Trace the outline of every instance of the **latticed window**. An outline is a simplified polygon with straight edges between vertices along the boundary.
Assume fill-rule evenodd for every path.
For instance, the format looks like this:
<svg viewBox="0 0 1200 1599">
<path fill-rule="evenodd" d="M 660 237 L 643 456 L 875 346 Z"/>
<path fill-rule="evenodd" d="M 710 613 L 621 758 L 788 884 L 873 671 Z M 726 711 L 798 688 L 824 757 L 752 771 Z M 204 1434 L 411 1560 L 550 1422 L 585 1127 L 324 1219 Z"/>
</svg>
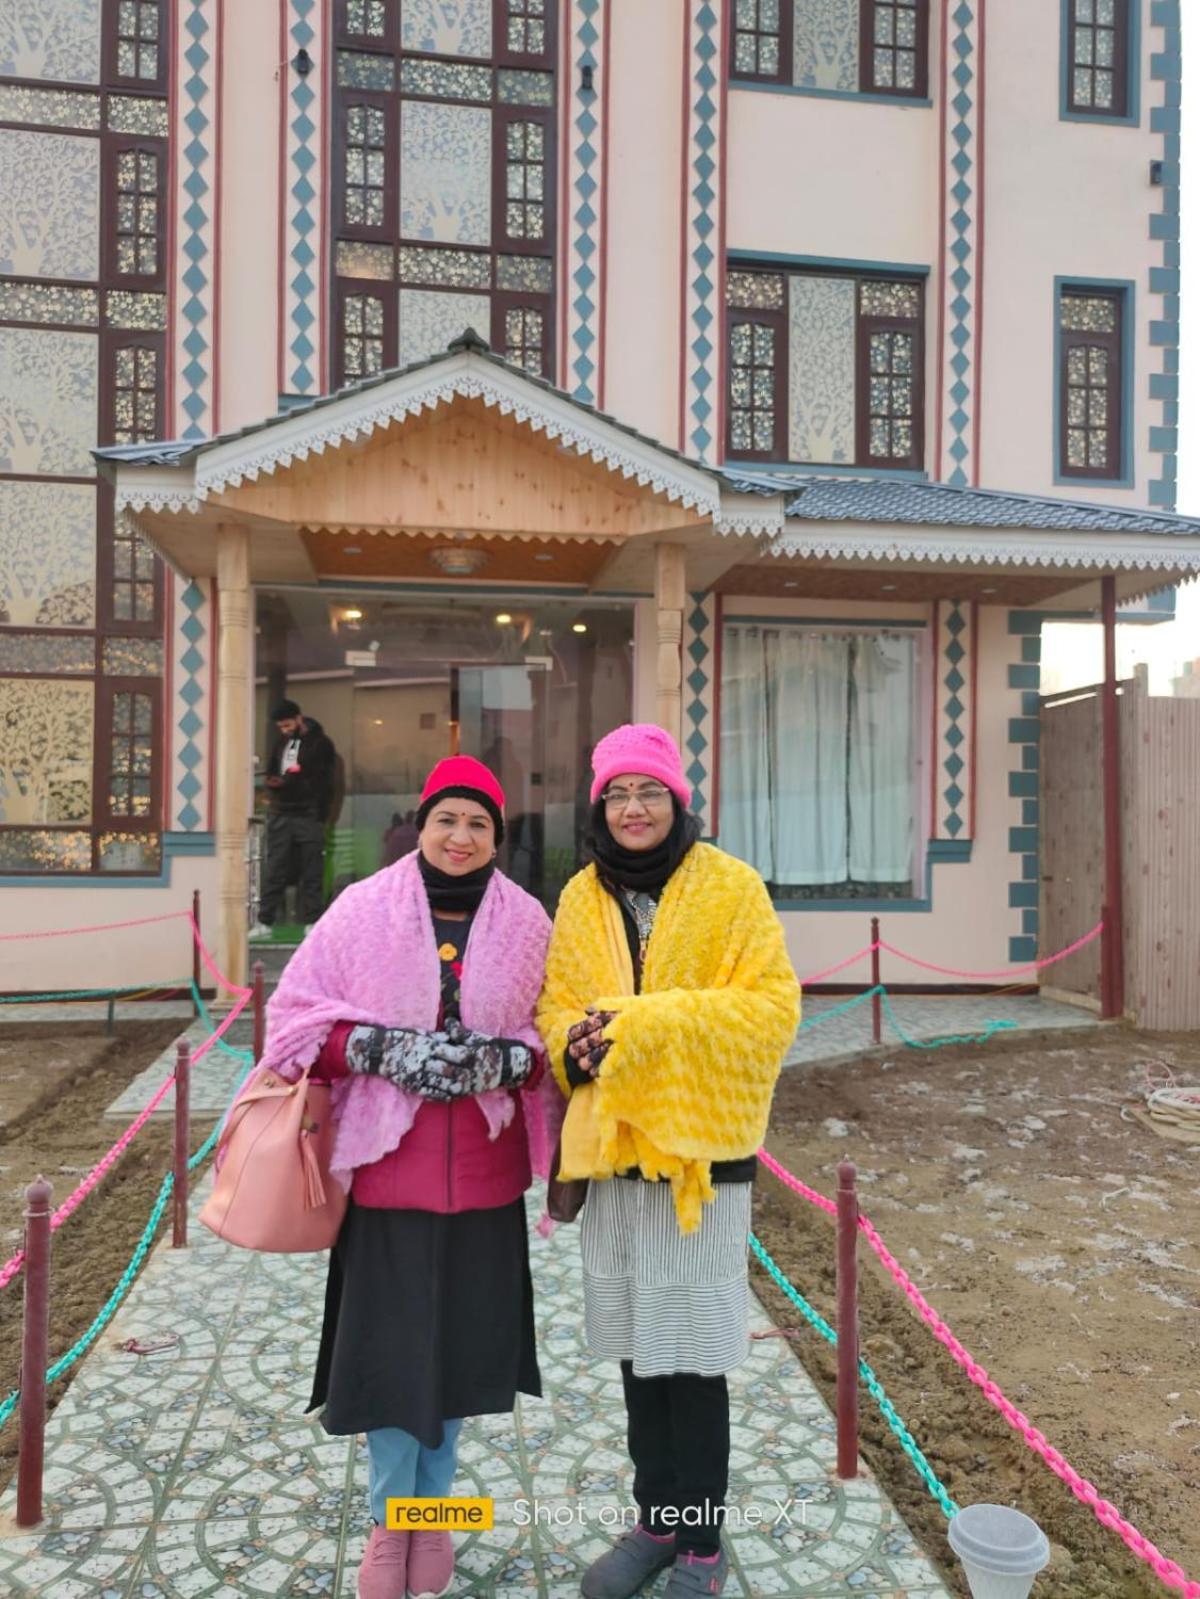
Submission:
<svg viewBox="0 0 1200 1599">
<path fill-rule="evenodd" d="M 536 375 L 544 375 L 544 350 L 545 318 L 541 309 L 526 307 L 511 307 L 505 311 L 505 356 L 509 361 Z"/>
<path fill-rule="evenodd" d="M 116 167 L 116 271 L 125 276 L 155 276 L 158 270 L 159 196 L 159 157 L 153 150 L 131 149 L 118 152 Z"/>
<path fill-rule="evenodd" d="M 731 324 L 729 340 L 730 362 L 730 435 L 732 449 L 741 454 L 771 456 L 775 453 L 777 420 L 776 381 L 779 366 L 778 333 L 774 327 L 757 322 L 736 321 Z"/>
<path fill-rule="evenodd" d="M 861 12 L 860 87 L 865 92 L 924 97 L 928 91 L 927 39 L 928 35 L 927 0 L 863 0 Z"/>
<path fill-rule="evenodd" d="M 158 410 L 159 378 L 158 349 L 148 345 L 126 345 L 115 351 L 113 374 L 113 413 L 112 442 L 121 444 L 151 441 L 160 437 Z"/>
<path fill-rule="evenodd" d="M 387 0 L 345 0 L 344 30 L 346 34 L 365 39 L 382 39 L 386 37 L 388 25 L 388 9 Z"/>
<path fill-rule="evenodd" d="M 383 106 L 372 104 L 351 104 L 345 108 L 345 179 L 343 193 L 343 219 L 345 224 L 356 229 L 383 229 L 387 220 L 387 113 Z"/>
<path fill-rule="evenodd" d="M 345 376 L 349 381 L 373 375 L 382 370 L 384 362 L 384 340 L 385 324 L 383 303 L 379 297 L 372 295 L 350 294 L 343 300 L 343 359 Z"/>
<path fill-rule="evenodd" d="M 124 521 L 118 520 L 113 531 L 111 551 L 111 613 L 116 622 L 147 623 L 155 618 L 157 597 L 156 569 L 153 551 Z"/>
<path fill-rule="evenodd" d="M 506 126 L 506 232 L 509 239 L 541 241 L 545 236 L 545 126 L 538 122 L 512 121 Z"/>
<path fill-rule="evenodd" d="M 1068 104 L 1073 112 L 1099 116 L 1123 116 L 1127 113 L 1129 98 L 1129 21 L 1128 0 L 1068 0 L 1067 77 Z"/>
<path fill-rule="evenodd" d="M 546 0 L 507 0 L 507 14 L 506 23 L 508 51 L 513 54 L 541 55 L 545 53 L 547 45 L 547 33 L 545 13 Z"/>
<path fill-rule="evenodd" d="M 1059 304 L 1060 476 L 1111 479 L 1121 476 L 1123 427 L 1121 413 L 1123 296 L 1120 291 L 1079 290 L 1063 290 Z"/>
<path fill-rule="evenodd" d="M 726 273 L 726 295 L 728 326 L 727 449 L 730 456 L 821 464 L 919 469 L 923 456 L 923 285 L 918 281 L 843 273 L 783 272 L 737 266 Z"/>
<path fill-rule="evenodd" d="M 153 701 L 151 695 L 134 692 L 116 692 L 112 700 L 109 754 L 109 784 L 108 811 L 112 818 L 144 818 L 150 816 L 152 796 L 151 783 L 153 757 Z"/>
<path fill-rule="evenodd" d="M 117 76 L 123 79 L 155 83 L 160 78 L 160 27 L 159 0 L 120 0 L 117 11 Z"/>
<path fill-rule="evenodd" d="M 785 75 L 785 67 L 790 70 L 786 46 L 785 12 L 789 13 L 794 0 L 735 0 L 733 15 L 733 75 L 739 77 L 778 80 Z"/>
</svg>

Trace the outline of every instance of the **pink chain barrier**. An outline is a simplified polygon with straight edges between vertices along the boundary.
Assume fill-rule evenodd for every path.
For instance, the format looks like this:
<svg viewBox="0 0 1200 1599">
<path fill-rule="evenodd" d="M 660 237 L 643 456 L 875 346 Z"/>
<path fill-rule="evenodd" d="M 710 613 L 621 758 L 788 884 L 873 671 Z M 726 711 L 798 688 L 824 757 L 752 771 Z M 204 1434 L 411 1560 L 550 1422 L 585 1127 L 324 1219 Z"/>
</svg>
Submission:
<svg viewBox="0 0 1200 1599">
<path fill-rule="evenodd" d="M 1104 1527 L 1117 1533 L 1134 1554 L 1147 1563 L 1164 1585 L 1183 1594 L 1186 1599 L 1200 1599 L 1200 1583 L 1190 1580 L 1179 1564 L 1165 1557 L 1149 1539 L 1123 1517 L 1112 1503 L 1102 1498 L 1094 1485 L 1077 1472 L 1063 1456 L 1010 1400 L 953 1334 L 886 1247 L 870 1220 L 860 1214 L 858 1226 L 882 1264 L 902 1289 L 937 1338 L 1006 1421 L 1023 1436 L 1026 1443 L 1094 1514 Z M 794 1192 L 831 1214 L 836 1214 L 836 1203 L 804 1184 L 763 1149 L 759 1151 L 759 1161 Z"/>
<path fill-rule="evenodd" d="M 173 1071 L 117 1141 L 53 1214 L 50 1223 L 52 1232 L 57 1230 L 95 1188 L 124 1152 L 171 1088 L 175 1080 Z M 191 1059 L 193 1065 L 202 1058 L 233 1025 L 252 997 L 252 990 L 236 990 L 241 996 L 225 1018 L 209 1037 L 199 1044 Z M 5 1288 L 19 1272 L 24 1262 L 25 1254 L 21 1248 L 0 1269 L 0 1289 Z"/>
<path fill-rule="evenodd" d="M 218 986 L 233 994 L 249 998 L 253 996 L 253 988 L 235 984 L 221 973 L 203 940 L 194 916 L 189 910 L 186 914 L 190 924 L 193 936 L 202 960 L 204 964 Z"/>
<path fill-rule="evenodd" d="M 961 971 L 927 962 L 901 951 L 885 941 L 880 940 L 880 948 L 909 963 L 930 971 L 953 977 L 1001 980 L 1021 972 L 1044 969 L 1069 957 L 1099 937 L 1103 930 L 1103 922 L 1098 922 L 1093 929 L 1064 949 L 1051 956 L 1000 971 L 990 972 Z"/>
<path fill-rule="evenodd" d="M 150 925 L 186 917 L 190 918 L 190 911 L 178 911 L 158 916 L 84 927 L 51 930 L 36 932 L 23 932 L 0 934 L 0 941 L 30 940 L 104 932 L 126 928 Z"/>
</svg>

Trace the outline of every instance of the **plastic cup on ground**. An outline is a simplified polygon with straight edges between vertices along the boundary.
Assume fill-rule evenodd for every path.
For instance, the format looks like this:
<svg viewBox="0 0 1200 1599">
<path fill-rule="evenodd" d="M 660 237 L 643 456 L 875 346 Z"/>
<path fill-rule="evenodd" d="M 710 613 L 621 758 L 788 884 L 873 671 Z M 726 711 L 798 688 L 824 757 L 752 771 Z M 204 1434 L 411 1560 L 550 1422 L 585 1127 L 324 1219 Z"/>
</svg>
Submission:
<svg viewBox="0 0 1200 1599">
<path fill-rule="evenodd" d="M 1037 1523 L 1019 1510 L 998 1505 L 980 1504 L 961 1509 L 950 1521 L 947 1536 L 951 1547 L 961 1561 L 973 1599 L 1027 1599 L 1036 1577 L 1049 1561 L 1049 1542 Z"/>
</svg>

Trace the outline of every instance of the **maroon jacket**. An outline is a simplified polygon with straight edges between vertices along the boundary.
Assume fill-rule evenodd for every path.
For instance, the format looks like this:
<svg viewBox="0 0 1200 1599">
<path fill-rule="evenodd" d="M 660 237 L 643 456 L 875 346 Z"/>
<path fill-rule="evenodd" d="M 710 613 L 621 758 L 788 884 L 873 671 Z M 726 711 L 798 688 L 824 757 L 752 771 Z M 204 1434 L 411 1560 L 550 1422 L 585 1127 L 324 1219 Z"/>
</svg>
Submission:
<svg viewBox="0 0 1200 1599">
<path fill-rule="evenodd" d="M 517 1200 L 532 1183 L 521 1093 L 536 1087 L 545 1066 L 541 1057 L 522 1090 L 513 1093 L 515 1115 L 494 1141 L 488 1138 L 487 1122 L 472 1099 L 421 1104 L 411 1128 L 398 1147 L 370 1165 L 356 1168 L 350 1192 L 355 1204 L 368 1208 L 419 1209 L 443 1214 L 502 1207 Z M 315 1079 L 330 1081 L 349 1075 L 345 1049 L 354 1024 L 343 1021 L 333 1028 L 311 1073 Z"/>
</svg>

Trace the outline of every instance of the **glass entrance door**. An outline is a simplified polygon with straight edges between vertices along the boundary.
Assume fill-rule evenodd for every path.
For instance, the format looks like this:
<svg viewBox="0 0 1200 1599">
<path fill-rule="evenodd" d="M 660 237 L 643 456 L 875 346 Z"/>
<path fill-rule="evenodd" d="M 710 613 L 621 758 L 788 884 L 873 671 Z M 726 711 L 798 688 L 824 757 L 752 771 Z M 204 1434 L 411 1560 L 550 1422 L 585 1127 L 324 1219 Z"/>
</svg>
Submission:
<svg viewBox="0 0 1200 1599">
<path fill-rule="evenodd" d="M 451 670 L 451 748 L 480 760 L 499 777 L 507 799 L 506 836 L 498 856 L 500 868 L 537 898 L 543 896 L 545 873 L 545 791 L 547 674 L 553 659 L 527 658 L 522 665 L 454 666 Z"/>
</svg>

